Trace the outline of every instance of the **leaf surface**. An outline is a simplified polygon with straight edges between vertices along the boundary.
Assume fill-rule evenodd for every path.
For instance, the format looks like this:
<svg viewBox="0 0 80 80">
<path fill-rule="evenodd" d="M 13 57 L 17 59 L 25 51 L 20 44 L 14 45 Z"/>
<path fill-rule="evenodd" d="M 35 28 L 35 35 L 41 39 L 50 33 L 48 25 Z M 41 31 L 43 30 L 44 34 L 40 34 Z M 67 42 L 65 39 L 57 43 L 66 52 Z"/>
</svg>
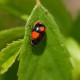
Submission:
<svg viewBox="0 0 80 80">
<path fill-rule="evenodd" d="M 22 40 L 18 40 L 20 41 L 15 41 L 7 46 L 7 47 L 1 50 L 0 55 L 0 74 L 2 74 L 7 71 L 9 67 L 13 64 L 16 58 L 19 54 L 19 50 L 21 46 Z"/>
<path fill-rule="evenodd" d="M 60 33 L 57 25 L 54 20 L 52 15 L 40 4 L 38 3 L 33 10 L 27 22 L 27 23 L 25 31 L 25 35 L 23 43 L 23 46 L 21 50 L 20 61 L 18 75 L 18 80 L 71 80 L 71 64 L 69 58 L 70 58 L 68 53 L 63 43 L 63 39 L 61 34 Z M 38 21 L 38 20 L 42 22 L 43 22 L 46 27 L 46 34 L 44 40 L 39 43 L 38 45 L 34 46 L 33 47 L 30 43 L 31 31 L 32 28 L 29 26 L 33 26 L 36 21 Z"/>
<path fill-rule="evenodd" d="M 77 41 L 72 38 L 68 38 L 68 40 L 67 38 L 65 44 L 66 42 L 66 46 L 70 54 L 71 58 L 70 57 L 71 61 L 72 65 L 73 65 L 72 76 L 72 80 L 80 80 L 80 46 L 77 42 Z"/>
<path fill-rule="evenodd" d="M 6 45 L 12 41 L 22 38 L 23 38 L 24 34 L 24 27 L 16 27 L 18 28 L 7 29 L 9 30 L 4 30 L 0 32 L 0 50 L 6 46 Z"/>
</svg>

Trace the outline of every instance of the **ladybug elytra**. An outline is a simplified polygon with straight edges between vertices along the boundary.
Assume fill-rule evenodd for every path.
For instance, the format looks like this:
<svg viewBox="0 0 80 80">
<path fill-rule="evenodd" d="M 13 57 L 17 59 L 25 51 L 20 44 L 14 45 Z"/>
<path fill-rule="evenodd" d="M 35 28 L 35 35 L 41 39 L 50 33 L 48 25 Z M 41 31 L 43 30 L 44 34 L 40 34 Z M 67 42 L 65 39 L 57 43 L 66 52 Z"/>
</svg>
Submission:
<svg viewBox="0 0 80 80">
<path fill-rule="evenodd" d="M 45 26 L 42 22 L 38 21 L 34 23 L 34 26 L 31 32 L 31 45 L 35 46 L 36 45 L 43 40 L 43 39 L 45 35 L 45 30 L 46 30 Z"/>
</svg>

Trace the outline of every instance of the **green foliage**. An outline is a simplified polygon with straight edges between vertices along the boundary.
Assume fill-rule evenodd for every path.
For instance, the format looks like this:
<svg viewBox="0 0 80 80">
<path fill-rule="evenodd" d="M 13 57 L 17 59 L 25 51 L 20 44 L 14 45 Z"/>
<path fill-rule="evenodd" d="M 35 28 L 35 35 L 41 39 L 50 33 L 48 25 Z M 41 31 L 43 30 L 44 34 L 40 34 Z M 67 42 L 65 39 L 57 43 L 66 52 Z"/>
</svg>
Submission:
<svg viewBox="0 0 80 80">
<path fill-rule="evenodd" d="M 55 20 L 59 26 L 60 29 L 63 34 L 68 35 L 69 35 L 70 31 L 73 21 L 70 14 L 66 9 L 61 0 L 45 0 L 48 2 L 46 2 L 43 0 L 41 0 L 44 5 L 44 7 L 45 5 L 48 10 L 49 8 L 49 10 L 52 14 L 53 15 Z"/>
<path fill-rule="evenodd" d="M 18 74 L 19 77 L 18 80 L 71 80 L 71 66 L 69 58 L 69 55 L 64 46 L 61 34 L 60 33 L 58 27 L 55 22 L 52 16 L 42 5 L 38 3 L 35 7 L 27 22 L 25 35 L 24 41 L 23 43 L 23 47 L 21 48 L 20 61 L 19 69 Z M 46 36 L 44 40 L 38 45 L 36 46 L 32 46 L 30 45 L 30 41 L 29 37 L 30 35 L 29 34 L 31 34 L 31 28 L 28 26 L 30 25 L 32 26 L 33 25 L 35 21 L 36 21 L 39 20 L 45 24 L 46 28 Z M 29 35 L 29 36 L 27 36 L 26 35 Z"/>
<path fill-rule="evenodd" d="M 49 10 L 52 14 L 54 17 L 54 18 L 59 26 L 62 33 L 67 35 L 68 34 L 69 34 L 71 28 L 72 22 L 73 22 L 71 17 L 69 13 L 66 9 L 64 5 L 62 4 L 61 0 L 41 0 L 41 1 L 46 8 L 49 9 Z M 30 1 L 32 0 L 4 0 L 4 2 L 1 1 L 1 5 L 5 5 L 0 7 L 2 7 L 11 13 L 14 13 L 16 15 L 20 16 L 20 17 L 25 15 L 26 14 L 30 14 L 30 13 L 32 9 L 35 4 L 35 0 Z"/>
<path fill-rule="evenodd" d="M 26 22 L 25 17 L 27 19 L 28 16 L 24 14 L 23 14 L 17 10 L 13 7 L 10 6 L 6 4 L 4 4 L 0 2 L 0 30 L 6 29 L 12 27 L 24 26 Z"/>
<path fill-rule="evenodd" d="M 0 50 L 6 46 L 6 44 L 8 44 L 12 41 L 16 40 L 20 38 L 23 38 L 24 34 L 24 27 L 16 27 L 18 28 L 7 29 L 9 30 L 4 30 L 0 32 Z"/>
<path fill-rule="evenodd" d="M 18 78 L 16 74 L 17 74 L 18 67 L 19 63 L 18 61 L 15 61 L 11 67 L 9 68 L 7 72 L 2 75 L 0 75 L 0 80 L 17 80 L 17 78 Z"/>
<path fill-rule="evenodd" d="M 18 40 L 20 41 L 12 42 L 14 43 L 10 44 L 5 48 L 1 50 L 0 55 L 0 74 L 3 74 L 6 70 L 7 72 L 7 70 L 14 62 L 19 53 L 18 51 L 19 51 L 22 41 Z"/>
<path fill-rule="evenodd" d="M 0 9 L 1 10 L 0 15 L 0 31 L 4 29 L 7 29 L 13 27 L 24 26 L 26 22 L 27 21 L 22 20 L 21 18 L 11 14 L 10 13 L 5 11 L 6 10 L 2 10 Z"/>
<path fill-rule="evenodd" d="M 77 20 L 73 23 L 71 16 L 62 3 L 61 0 L 51 0 L 53 1 L 47 0 L 40 0 L 47 9 L 44 8 L 41 4 L 37 4 L 32 12 L 31 11 L 32 9 L 35 4 L 35 0 L 4 0 L 0 0 L 0 51 L 1 49 L 0 56 L 0 80 L 76 80 L 80 80 L 80 44 L 76 41 L 80 42 L 80 31 L 79 33 L 80 27 L 79 28 L 80 22 L 80 15 Z M 33 23 L 37 21 L 38 20 L 44 23 L 46 27 L 46 34 L 44 40 L 40 42 L 40 44 L 36 46 L 31 46 L 30 43 L 31 32 L 32 28 L 29 27 L 29 25 L 33 26 L 35 24 Z M 65 42 L 66 48 L 64 45 L 64 41 L 62 36 L 61 33 L 62 33 L 68 36 L 68 35 L 76 39 L 77 41 L 73 40 L 75 39 L 69 38 L 70 39 L 65 38 Z M 25 33 L 25 37 L 24 34 L 24 27 L 20 27 L 25 25 L 26 22 Z M 17 60 L 17 57 L 20 61 L 20 64 Z M 52 15 L 47 11 L 49 10 L 52 14 Z M 27 24 L 26 21 L 27 17 L 28 19 Z M 18 71 L 18 77 L 17 74 L 17 69 Z M 72 77 L 71 75 L 71 70 L 72 71 Z M 31 14 L 29 17 L 30 12 L 31 12 Z M 59 31 L 60 28 L 61 34 Z M 18 40 L 18 39 L 22 39 L 23 40 Z M 68 49 L 68 53 L 67 51 L 66 49 Z M 10 42 L 15 41 L 12 43 Z M 11 28 L 14 27 L 16 28 Z M 12 29 L 7 29 L 10 28 Z M 19 69 L 18 67 L 19 64 Z M 24 36 L 24 40 L 23 38 Z M 72 63 L 72 67 L 71 65 Z"/>
<path fill-rule="evenodd" d="M 71 58 L 70 58 L 73 66 L 74 68 L 72 72 L 72 80 L 80 80 L 80 46 L 79 45 L 74 39 L 70 38 L 66 40 L 66 46 L 68 50 L 70 53 Z"/>
<path fill-rule="evenodd" d="M 9 6 L 6 4 L 4 4 L 0 3 L 0 8 L 6 10 L 8 10 L 6 11 L 16 16 L 18 16 L 23 19 L 26 20 L 28 17 L 29 16 L 24 13 L 18 10 L 16 10 L 16 8 Z"/>
</svg>

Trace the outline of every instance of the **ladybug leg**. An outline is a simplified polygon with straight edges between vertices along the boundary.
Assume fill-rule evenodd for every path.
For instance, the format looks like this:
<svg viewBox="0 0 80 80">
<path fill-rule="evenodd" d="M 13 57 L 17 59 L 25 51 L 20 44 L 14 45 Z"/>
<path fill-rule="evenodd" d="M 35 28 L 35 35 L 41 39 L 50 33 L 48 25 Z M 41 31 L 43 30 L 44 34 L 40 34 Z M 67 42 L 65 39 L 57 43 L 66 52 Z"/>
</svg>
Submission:
<svg viewBox="0 0 80 80">
<path fill-rule="evenodd" d="M 32 31 L 33 28 L 30 24 L 29 26 L 31 29 Z"/>
<path fill-rule="evenodd" d="M 32 27 L 30 24 L 29 27 Z"/>
<path fill-rule="evenodd" d="M 29 25 L 25 28 L 28 29 L 26 28 L 31 28 L 32 31 L 33 27 L 30 25 Z"/>
</svg>

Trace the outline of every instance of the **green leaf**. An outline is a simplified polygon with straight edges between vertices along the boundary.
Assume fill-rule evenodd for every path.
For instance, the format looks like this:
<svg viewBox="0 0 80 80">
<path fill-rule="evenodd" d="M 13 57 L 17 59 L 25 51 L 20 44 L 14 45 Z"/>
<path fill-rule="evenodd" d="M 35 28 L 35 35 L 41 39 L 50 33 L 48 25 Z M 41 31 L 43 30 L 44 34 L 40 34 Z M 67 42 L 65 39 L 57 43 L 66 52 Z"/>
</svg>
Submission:
<svg viewBox="0 0 80 80">
<path fill-rule="evenodd" d="M 23 38 L 24 34 L 24 27 L 16 27 L 18 28 L 7 29 L 9 30 L 4 30 L 0 32 L 0 50 L 6 46 L 6 44 L 10 43 L 10 42 L 18 39 Z"/>
<path fill-rule="evenodd" d="M 27 22 L 26 28 L 24 41 L 23 42 L 23 46 L 21 50 L 20 61 L 18 75 L 18 80 L 71 80 L 71 64 L 69 58 L 70 58 L 68 53 L 63 43 L 63 39 L 59 31 L 58 27 L 53 18 L 53 17 L 41 4 L 37 3 L 37 4 L 33 10 L 32 13 L 29 18 Z M 29 25 L 33 26 L 35 24 L 33 23 L 37 21 L 38 20 L 44 23 L 46 27 L 46 34 L 44 39 L 40 44 L 35 46 L 31 46 L 30 41 L 31 31 L 31 27 Z"/>
<path fill-rule="evenodd" d="M 26 21 L 17 16 L 16 16 L 12 14 L 6 10 L 2 8 L 0 8 L 0 31 L 4 29 L 6 29 L 14 27 L 23 26 L 25 25 Z M 23 17 L 24 17 L 24 16 L 23 15 Z"/>
<path fill-rule="evenodd" d="M 13 7 L 6 4 L 0 3 L 0 8 L 4 10 L 5 10 L 11 14 L 12 14 L 19 17 L 24 20 L 27 20 L 28 16 L 27 14 Z"/>
<path fill-rule="evenodd" d="M 66 46 L 70 54 L 71 58 L 71 60 L 73 67 L 72 76 L 73 74 L 72 78 L 74 78 L 71 80 L 80 80 L 80 46 L 73 38 L 70 38 L 66 39 L 66 40 L 65 44 L 66 42 Z"/>
<path fill-rule="evenodd" d="M 7 71 L 9 67 L 13 64 L 16 58 L 19 54 L 19 50 L 21 46 L 22 40 L 18 40 L 20 41 L 15 41 L 7 46 L 7 47 L 2 50 L 1 49 L 0 56 L 0 74 L 2 74 Z"/>
<path fill-rule="evenodd" d="M 10 67 L 6 73 L 0 76 L 0 80 L 17 80 L 18 76 L 17 78 L 17 74 L 19 63 L 20 62 L 16 60 L 11 67 Z"/>
</svg>

